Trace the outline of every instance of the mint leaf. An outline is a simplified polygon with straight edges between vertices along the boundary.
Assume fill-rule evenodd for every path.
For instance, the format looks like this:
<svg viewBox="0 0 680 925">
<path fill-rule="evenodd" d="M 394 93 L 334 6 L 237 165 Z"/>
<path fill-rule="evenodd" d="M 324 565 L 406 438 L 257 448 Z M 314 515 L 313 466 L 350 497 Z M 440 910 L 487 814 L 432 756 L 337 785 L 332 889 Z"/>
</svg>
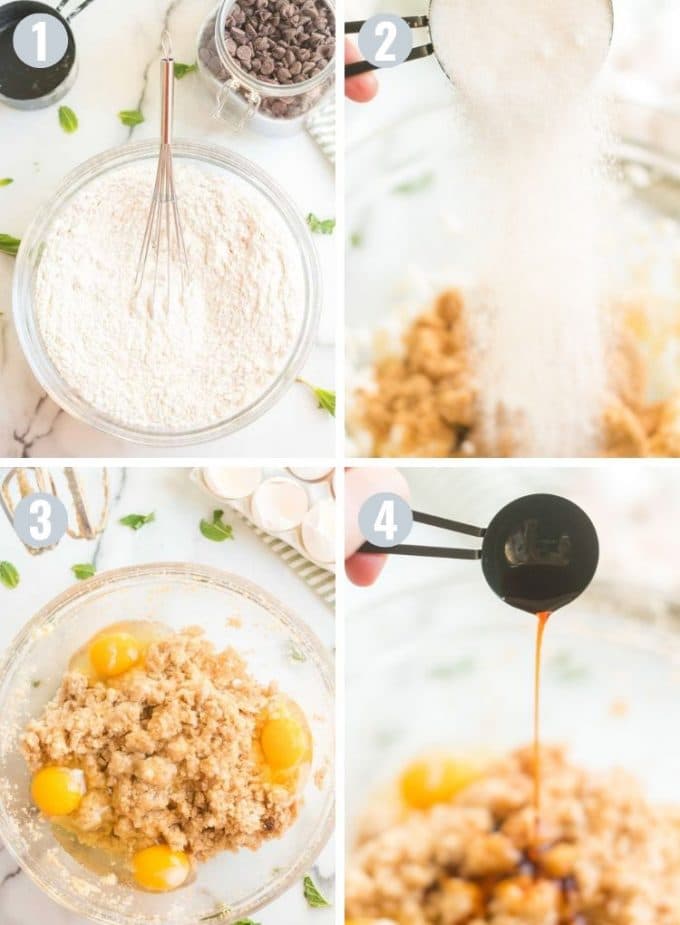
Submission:
<svg viewBox="0 0 680 925">
<path fill-rule="evenodd" d="M 234 925 L 260 925 L 260 923 L 258 923 L 251 919 L 241 919 L 234 923 Z"/>
<path fill-rule="evenodd" d="M 131 514 L 124 517 L 119 520 L 119 524 L 127 526 L 136 531 L 146 524 L 155 521 L 155 513 L 153 512 L 147 515 L 135 514 Z"/>
<path fill-rule="evenodd" d="M 118 117 L 121 123 L 124 125 L 132 127 L 142 123 L 145 121 L 143 114 L 138 110 L 123 110 L 118 113 Z"/>
<path fill-rule="evenodd" d="M 13 589 L 17 587 L 20 582 L 20 577 L 18 572 L 14 565 L 7 561 L 0 561 L 0 582 L 9 589 Z"/>
<path fill-rule="evenodd" d="M 434 179 L 434 173 L 428 172 L 410 181 L 405 181 L 394 187 L 394 192 L 400 194 L 409 194 L 422 191 L 431 185 Z"/>
<path fill-rule="evenodd" d="M 79 124 L 78 119 L 74 111 L 70 108 L 66 106 L 60 106 L 58 112 L 59 122 L 62 128 L 66 133 L 71 134 L 77 130 Z"/>
<path fill-rule="evenodd" d="M 303 890 L 305 898 L 311 908 L 321 908 L 330 907 L 331 904 L 324 898 L 312 880 L 310 876 L 305 876 L 303 882 Z"/>
<path fill-rule="evenodd" d="M 200 522 L 200 531 L 204 537 L 215 542 L 222 542 L 227 539 L 233 539 L 233 530 L 231 526 L 224 523 L 222 519 L 224 512 L 223 510 L 214 510 L 212 521 L 208 521 L 203 518 Z"/>
<path fill-rule="evenodd" d="M 93 564 L 85 563 L 83 564 L 76 564 L 71 567 L 71 569 L 77 580 L 85 580 L 94 576 L 96 572 L 96 570 Z"/>
<path fill-rule="evenodd" d="M 198 63 L 189 64 L 174 62 L 174 77 L 179 80 L 189 74 L 198 71 Z"/>
<path fill-rule="evenodd" d="M 300 377 L 297 381 L 306 386 L 312 391 L 318 402 L 318 406 L 334 416 L 336 411 L 336 395 L 335 391 L 328 390 L 318 387 L 316 387 Z"/>
<path fill-rule="evenodd" d="M 358 231 L 354 231 L 350 236 L 350 245 L 354 248 L 358 248 L 362 245 L 363 241 L 363 234 Z"/>
<path fill-rule="evenodd" d="M 14 182 L 13 178 L 4 178 L 0 179 L 0 187 L 4 187 L 9 185 L 13 183 Z"/>
<path fill-rule="evenodd" d="M 10 256 L 16 256 L 21 242 L 19 239 L 7 234 L 0 234 L 0 252 L 4 253 Z"/>
<path fill-rule="evenodd" d="M 314 233 L 318 233 L 328 235 L 332 234 L 337 220 L 333 219 L 319 220 L 311 211 L 307 216 L 307 223 L 310 229 Z"/>
</svg>

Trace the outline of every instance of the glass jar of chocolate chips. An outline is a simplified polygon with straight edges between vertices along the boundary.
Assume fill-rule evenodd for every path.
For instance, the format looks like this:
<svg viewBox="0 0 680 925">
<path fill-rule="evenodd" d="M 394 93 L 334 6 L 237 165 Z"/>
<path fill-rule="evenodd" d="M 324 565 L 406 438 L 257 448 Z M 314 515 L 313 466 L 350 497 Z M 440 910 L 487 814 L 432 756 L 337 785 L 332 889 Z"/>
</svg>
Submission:
<svg viewBox="0 0 680 925">
<path fill-rule="evenodd" d="M 216 89 L 218 112 L 241 126 L 250 120 L 253 127 L 269 134 L 290 134 L 302 127 L 304 119 L 334 85 L 335 11 L 331 0 L 223 0 L 215 15 L 210 17 L 199 34 L 198 61 L 202 73 Z"/>
</svg>

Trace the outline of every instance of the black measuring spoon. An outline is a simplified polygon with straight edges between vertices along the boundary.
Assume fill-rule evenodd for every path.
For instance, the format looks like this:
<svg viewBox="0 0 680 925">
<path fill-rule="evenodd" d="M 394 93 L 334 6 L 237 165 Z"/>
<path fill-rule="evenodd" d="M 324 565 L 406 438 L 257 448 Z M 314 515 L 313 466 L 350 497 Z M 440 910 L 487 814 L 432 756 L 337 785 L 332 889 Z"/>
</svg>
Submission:
<svg viewBox="0 0 680 925">
<path fill-rule="evenodd" d="M 358 552 L 477 560 L 481 560 L 482 572 L 491 589 L 503 600 L 512 606 L 530 613 L 553 612 L 574 600 L 586 589 L 595 574 L 599 557 L 598 537 L 592 521 L 580 507 L 565 498 L 550 494 L 532 494 L 514 500 L 497 513 L 487 528 L 481 528 L 420 512 L 413 511 L 413 521 L 482 539 L 481 549 L 451 549 L 443 547 L 401 544 L 391 547 L 383 547 L 365 542 Z"/>
</svg>

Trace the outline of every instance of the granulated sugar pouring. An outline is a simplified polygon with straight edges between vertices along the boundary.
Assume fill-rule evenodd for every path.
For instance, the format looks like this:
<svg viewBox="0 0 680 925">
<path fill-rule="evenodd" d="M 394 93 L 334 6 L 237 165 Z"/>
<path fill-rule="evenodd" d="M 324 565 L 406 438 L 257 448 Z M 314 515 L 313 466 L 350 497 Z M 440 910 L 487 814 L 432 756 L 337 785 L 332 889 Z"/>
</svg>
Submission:
<svg viewBox="0 0 680 925">
<path fill-rule="evenodd" d="M 191 275 L 187 286 L 177 287 L 164 310 L 149 312 L 150 290 L 134 295 L 134 279 L 155 165 L 145 162 L 116 168 L 85 185 L 70 199 L 48 230 L 33 292 L 37 322 L 48 355 L 68 385 L 101 414 L 130 429 L 163 433 L 187 432 L 217 424 L 255 402 L 281 374 L 299 336 L 305 309 L 305 277 L 299 246 L 284 219 L 267 198 L 243 182 L 180 163 L 175 169 Z"/>
<path fill-rule="evenodd" d="M 430 25 L 438 59 L 458 89 L 470 137 L 468 161 L 451 165 L 467 177 L 465 212 L 474 274 L 480 284 L 467 320 L 476 355 L 480 410 L 491 446 L 512 443 L 514 455 L 561 456 L 597 453 L 597 435 L 605 397 L 606 353 L 601 320 L 607 269 L 601 254 L 605 181 L 601 164 L 603 128 L 594 99 L 594 80 L 607 55 L 613 16 L 608 0 L 503 0 L 433 0 Z"/>
</svg>

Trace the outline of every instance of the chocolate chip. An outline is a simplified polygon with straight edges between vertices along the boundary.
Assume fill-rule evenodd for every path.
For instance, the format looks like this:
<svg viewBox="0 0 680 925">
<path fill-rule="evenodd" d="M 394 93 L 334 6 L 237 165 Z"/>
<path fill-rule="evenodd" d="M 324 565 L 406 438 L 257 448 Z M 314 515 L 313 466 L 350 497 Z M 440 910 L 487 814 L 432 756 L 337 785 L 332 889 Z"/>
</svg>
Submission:
<svg viewBox="0 0 680 925">
<path fill-rule="evenodd" d="M 238 59 L 241 70 L 270 85 L 288 86 L 303 82 L 324 71 L 335 52 L 335 15 L 327 0 L 239 0 L 231 8 L 225 24 L 225 38 L 228 52 Z M 312 89 L 291 96 L 277 97 L 274 91 L 262 91 L 260 111 L 275 118 L 293 118 L 309 110 L 329 87 L 332 76 Z M 201 60 L 205 61 L 202 50 L 212 37 L 209 23 L 201 40 Z M 223 64 L 210 61 L 210 69 L 215 73 Z M 246 90 L 236 90 L 244 95 Z"/>
</svg>

